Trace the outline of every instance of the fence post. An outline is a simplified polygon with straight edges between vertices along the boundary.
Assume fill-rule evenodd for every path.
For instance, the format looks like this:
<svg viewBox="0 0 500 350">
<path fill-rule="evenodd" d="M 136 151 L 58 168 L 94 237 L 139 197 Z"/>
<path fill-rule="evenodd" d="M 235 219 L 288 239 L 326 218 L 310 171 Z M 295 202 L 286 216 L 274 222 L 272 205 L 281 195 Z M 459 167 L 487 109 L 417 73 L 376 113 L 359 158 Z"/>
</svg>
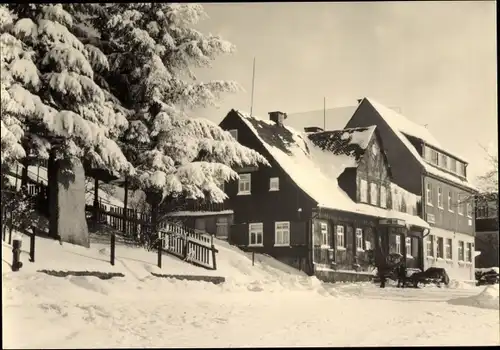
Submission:
<svg viewBox="0 0 500 350">
<path fill-rule="evenodd" d="M 256 252 L 252 251 L 252 266 L 254 266 L 254 263 L 255 253 Z"/>
<path fill-rule="evenodd" d="M 36 231 L 36 227 L 34 226 L 32 226 L 32 233 L 30 237 L 30 262 L 34 263 L 35 261 L 35 245 Z"/>
<path fill-rule="evenodd" d="M 189 237 L 190 236 L 186 235 L 184 237 L 185 242 L 184 253 L 184 259 L 188 259 L 187 258 L 189 254 Z"/>
<path fill-rule="evenodd" d="M 211 248 L 212 254 L 213 266 L 213 270 L 215 270 L 217 269 L 216 256 L 216 252 L 214 244 L 214 235 L 211 235 Z"/>
<path fill-rule="evenodd" d="M 114 231 L 111 235 L 111 240 L 110 257 L 110 262 L 113 267 L 115 264 L 115 243 L 116 237 Z"/>
<path fill-rule="evenodd" d="M 12 244 L 12 240 L 13 222 L 13 210 L 10 211 L 10 216 L 8 224 L 9 225 L 8 230 L 9 228 L 9 238 L 8 243 L 11 244 Z"/>
<path fill-rule="evenodd" d="M 11 265 L 12 271 L 19 271 L 23 264 L 20 260 L 20 257 L 22 242 L 20 239 L 14 239 L 13 242 L 13 248 L 12 250 L 13 254 L 12 267 Z"/>
<path fill-rule="evenodd" d="M 157 254 L 158 252 L 157 261 L 158 266 L 161 270 L 162 266 L 162 257 L 163 239 L 164 239 L 162 233 L 159 231 L 158 239 L 159 243 L 158 242 L 158 247 Z"/>
</svg>

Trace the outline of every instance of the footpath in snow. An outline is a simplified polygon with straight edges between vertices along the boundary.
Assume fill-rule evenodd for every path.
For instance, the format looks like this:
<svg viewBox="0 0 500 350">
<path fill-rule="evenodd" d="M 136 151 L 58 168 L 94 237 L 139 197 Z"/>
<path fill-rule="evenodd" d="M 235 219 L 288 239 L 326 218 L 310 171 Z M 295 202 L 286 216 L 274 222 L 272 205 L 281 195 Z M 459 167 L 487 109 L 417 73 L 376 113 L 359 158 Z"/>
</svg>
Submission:
<svg viewBox="0 0 500 350">
<path fill-rule="evenodd" d="M 218 271 L 212 271 L 192 266 L 173 257 L 164 256 L 162 270 L 156 267 L 156 254 L 140 248 L 117 245 L 115 267 L 109 264 L 109 248 L 107 244 L 95 243 L 88 249 L 37 237 L 36 263 L 29 263 L 27 253 L 22 253 L 23 269 L 18 272 L 10 272 L 11 247 L 4 243 L 2 249 L 3 335 L 4 347 L 25 348 L 154 347 L 329 346 L 460 345 L 499 345 L 498 287 L 472 287 L 405 289 L 389 288 L 381 289 L 372 284 L 325 284 L 268 257 L 257 255 L 254 267 L 249 256 L 224 242 L 217 241 L 218 255 Z M 122 272 L 126 277 L 107 280 L 82 276 L 54 277 L 36 271 L 41 269 L 113 272 Z M 226 282 L 220 285 L 204 282 L 192 282 L 153 277 L 151 271 L 166 274 L 220 275 L 226 278 Z M 493 288 L 497 288 L 496 310 L 481 307 L 469 301 L 486 294 L 493 296 Z M 24 237 L 23 250 L 28 251 L 28 239 Z M 466 305 L 455 300 L 469 300 Z"/>
</svg>

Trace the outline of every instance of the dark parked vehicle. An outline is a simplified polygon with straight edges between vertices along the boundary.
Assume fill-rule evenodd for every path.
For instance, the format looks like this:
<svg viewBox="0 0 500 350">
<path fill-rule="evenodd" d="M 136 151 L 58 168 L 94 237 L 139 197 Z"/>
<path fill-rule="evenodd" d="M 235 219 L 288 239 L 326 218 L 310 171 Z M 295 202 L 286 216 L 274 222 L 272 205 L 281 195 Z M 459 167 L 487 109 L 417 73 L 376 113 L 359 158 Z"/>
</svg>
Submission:
<svg viewBox="0 0 500 350">
<path fill-rule="evenodd" d="M 444 268 L 430 267 L 426 271 L 413 273 L 407 280 L 413 287 L 418 288 L 419 283 L 424 285 L 433 283 L 440 287 L 442 283 L 448 286 L 450 279 Z"/>
<path fill-rule="evenodd" d="M 493 268 L 489 269 L 476 269 L 475 275 L 476 279 L 476 285 L 480 286 L 483 285 L 487 285 L 498 284 L 499 282 L 499 274 L 497 269 Z"/>
</svg>

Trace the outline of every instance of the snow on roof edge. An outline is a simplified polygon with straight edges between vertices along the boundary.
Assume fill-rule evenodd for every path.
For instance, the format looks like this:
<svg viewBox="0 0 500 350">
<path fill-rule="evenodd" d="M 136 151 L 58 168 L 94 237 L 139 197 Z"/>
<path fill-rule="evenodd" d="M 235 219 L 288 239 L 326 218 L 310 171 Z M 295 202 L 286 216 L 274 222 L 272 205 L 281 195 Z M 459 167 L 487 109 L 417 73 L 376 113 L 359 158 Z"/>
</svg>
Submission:
<svg viewBox="0 0 500 350">
<path fill-rule="evenodd" d="M 336 189 L 340 197 L 336 203 L 340 203 L 342 200 L 346 201 L 347 206 L 343 207 L 339 205 L 334 206 L 321 204 L 321 201 L 316 198 L 315 194 L 302 187 L 293 176 L 293 174 L 288 174 L 298 187 L 308 195 L 316 202 L 318 207 L 352 213 L 358 213 L 364 215 L 380 218 L 396 218 L 404 220 L 413 225 L 427 228 L 430 226 L 424 220 L 417 216 L 392 210 L 388 210 L 367 205 L 355 202 L 338 186 L 337 179 L 331 180 L 333 185 L 335 181 Z M 234 110 L 236 113 L 259 140 L 274 159 L 282 168 L 286 172 L 288 173 L 281 163 L 271 149 L 272 145 L 268 145 L 260 136 L 258 132 L 248 119 L 252 118 L 259 121 L 263 119 L 254 116 L 250 116 L 245 112 L 238 110 Z M 294 134 L 301 134 L 291 127 L 285 126 L 288 130 Z M 263 120 L 269 124 L 273 123 L 267 120 Z M 324 177 L 319 168 L 320 175 Z"/>
</svg>

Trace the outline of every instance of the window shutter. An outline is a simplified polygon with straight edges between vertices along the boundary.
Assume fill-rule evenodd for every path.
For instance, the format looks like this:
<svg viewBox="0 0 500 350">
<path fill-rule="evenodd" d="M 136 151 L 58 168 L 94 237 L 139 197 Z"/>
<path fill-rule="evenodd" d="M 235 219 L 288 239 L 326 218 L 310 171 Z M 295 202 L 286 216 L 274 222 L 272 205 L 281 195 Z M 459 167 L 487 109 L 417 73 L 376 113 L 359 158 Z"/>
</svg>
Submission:
<svg viewBox="0 0 500 350">
<path fill-rule="evenodd" d="M 305 222 L 291 222 L 290 225 L 290 245 L 295 246 L 299 246 L 306 245 L 307 241 L 306 242 L 307 227 Z"/>
<path fill-rule="evenodd" d="M 235 224 L 230 226 L 230 232 L 229 239 L 230 243 L 235 245 L 238 246 L 247 246 L 249 243 L 249 229 L 248 224 Z"/>
</svg>

